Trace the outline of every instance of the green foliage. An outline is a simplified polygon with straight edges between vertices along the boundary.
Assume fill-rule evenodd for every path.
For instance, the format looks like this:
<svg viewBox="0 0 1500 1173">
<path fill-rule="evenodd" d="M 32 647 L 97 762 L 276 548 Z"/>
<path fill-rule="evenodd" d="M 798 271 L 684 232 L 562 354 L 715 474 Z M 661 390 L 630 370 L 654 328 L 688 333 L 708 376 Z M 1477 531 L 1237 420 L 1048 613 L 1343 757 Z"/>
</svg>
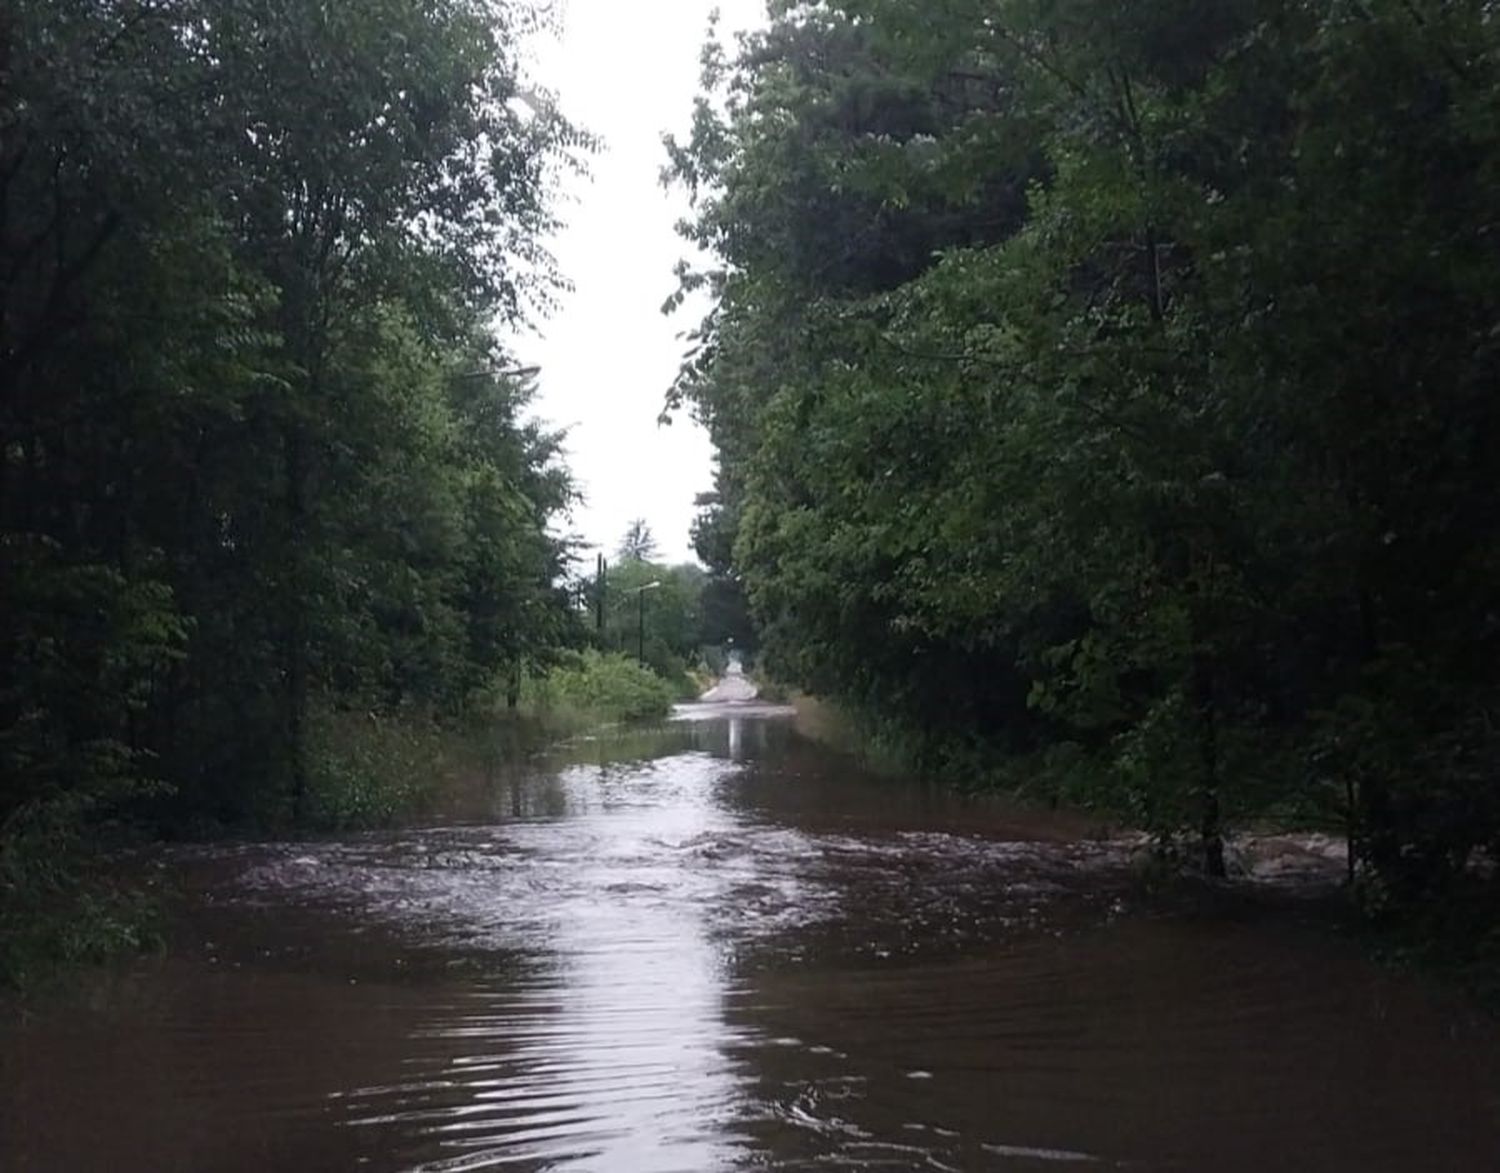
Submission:
<svg viewBox="0 0 1500 1173">
<path fill-rule="evenodd" d="M 87 876 L 79 864 L 67 889 L 39 892 L 30 885 L 13 890 L 14 896 L 0 912 L 0 986 L 20 990 L 48 983 L 70 967 L 103 962 L 113 957 L 160 947 L 161 906 L 154 896 L 111 880 Z"/>
<path fill-rule="evenodd" d="M 722 643 L 722 633 L 708 627 L 704 610 L 709 580 L 702 569 L 691 563 L 672 566 L 642 558 L 629 558 L 608 569 L 604 582 L 603 627 L 596 631 L 596 639 L 604 649 L 641 660 L 658 675 L 672 682 L 680 700 L 699 694 L 692 675 L 700 666 L 704 645 Z M 597 602 L 600 586 L 596 579 L 585 584 L 585 593 Z"/>
<path fill-rule="evenodd" d="M 666 717 L 678 695 L 672 684 L 648 668 L 640 667 L 631 656 L 588 649 L 564 660 L 542 676 L 527 680 L 523 688 L 523 705 L 528 709 L 551 716 L 555 721 L 580 727 L 607 722 L 635 722 L 657 720 Z"/>
<path fill-rule="evenodd" d="M 0 828 L 0 986 L 25 987 L 45 979 L 60 967 L 99 960 L 121 952 L 139 950 L 157 942 L 158 904 L 139 886 L 121 886 L 104 873 L 100 837 L 92 827 L 102 796 L 74 790 L 34 799 L 11 811 Z"/>
<path fill-rule="evenodd" d="M 1391 906 L 1430 905 L 1464 889 L 1499 846 L 1500 645 L 1492 592 L 1500 566 L 1500 506 L 1486 461 L 1500 435 L 1492 216 L 1500 181 L 1500 43 L 1484 3 L 1309 5 L 1296 0 L 1137 3 L 835 0 L 787 7 L 733 59 L 713 48 L 690 139 L 669 142 L 670 172 L 696 200 L 687 234 L 716 264 L 682 278 L 717 295 L 669 398 L 705 422 L 720 453 L 719 481 L 697 528 L 713 573 L 744 586 L 774 675 L 873 716 L 917 765 L 961 778 L 995 777 L 1127 813 L 1165 838 L 1192 832 L 1203 867 L 1220 870 L 1224 824 L 1267 814 L 1350 826 L 1367 881 Z"/>
<path fill-rule="evenodd" d="M 373 712 L 338 711 L 323 707 L 316 709 L 309 729 L 311 766 L 306 824 L 314 830 L 335 831 L 389 826 L 421 812 L 432 799 L 451 764 L 452 748 L 462 740 L 432 720 L 408 713 L 382 716 Z"/>
<path fill-rule="evenodd" d="M 381 820 L 406 797 L 362 788 L 370 763 L 327 731 L 319 711 L 453 714 L 497 677 L 513 681 L 582 638 L 562 587 L 569 550 L 553 529 L 574 498 L 555 435 L 522 420 L 530 390 L 491 332 L 547 308 L 560 280 L 544 250 L 554 175 L 590 146 L 520 74 L 520 40 L 539 19 L 523 2 L 168 0 L 151 4 L 17 0 L 0 14 L 0 688 L 0 850 L 35 809 L 55 810 L 85 828 L 122 812 L 191 827 L 288 818 L 327 826 Z M 26 885 L 13 875 L 0 899 L 13 912 Z"/>
</svg>

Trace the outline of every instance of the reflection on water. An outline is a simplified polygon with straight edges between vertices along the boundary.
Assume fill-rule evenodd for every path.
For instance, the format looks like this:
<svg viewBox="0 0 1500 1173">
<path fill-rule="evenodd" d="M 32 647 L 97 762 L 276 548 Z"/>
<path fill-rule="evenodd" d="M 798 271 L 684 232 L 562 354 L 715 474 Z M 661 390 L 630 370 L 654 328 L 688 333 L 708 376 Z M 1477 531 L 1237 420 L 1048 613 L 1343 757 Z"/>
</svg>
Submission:
<svg viewBox="0 0 1500 1173">
<path fill-rule="evenodd" d="M 874 779 L 796 737 L 777 709 L 691 707 L 662 730 L 570 743 L 523 773 L 497 771 L 461 791 L 440 826 L 320 844 L 272 844 L 185 852 L 181 866 L 200 895 L 183 948 L 100 982 L 90 1002 L 64 1001 L 0 1026 L 0 1167 L 9 1170 L 595 1170 L 625 1173 L 746 1169 L 1491 1169 L 1500 1147 L 1500 1037 L 1492 1026 L 1339 949 L 1263 899 L 1212 914 L 1146 915 L 1131 908 L 1127 848 L 1075 820 L 1021 813 L 904 782 Z"/>
<path fill-rule="evenodd" d="M 375 898 L 381 916 L 417 909 L 427 924 L 469 944 L 489 933 L 497 943 L 522 932 L 550 959 L 532 983 L 489 986 L 458 1013 L 444 1012 L 413 1033 L 458 1048 L 439 1065 L 416 1068 L 400 1083 L 360 1090 L 345 1103 L 353 1123 L 366 1128 L 396 1126 L 426 1142 L 409 1167 L 427 1170 L 462 1170 L 509 1166 L 549 1168 L 564 1160 L 574 1169 L 716 1169 L 731 1165 L 732 1140 L 721 1127 L 724 1106 L 733 1102 L 736 1079 L 726 1048 L 736 1035 L 724 1022 L 725 958 L 710 936 L 703 915 L 717 894 L 713 878 L 674 893 L 675 854 L 730 830 L 734 819 L 699 796 L 712 794 L 722 764 L 707 755 L 692 755 L 669 780 L 631 763 L 567 769 L 550 781 L 545 791 L 573 814 L 565 823 L 515 827 L 506 835 L 417 836 L 371 862 L 361 853 L 342 853 L 321 861 L 337 885 Z M 280 861 L 264 865 L 251 884 L 284 883 Z M 485 877 L 477 891 L 464 881 L 477 873 Z"/>
</svg>

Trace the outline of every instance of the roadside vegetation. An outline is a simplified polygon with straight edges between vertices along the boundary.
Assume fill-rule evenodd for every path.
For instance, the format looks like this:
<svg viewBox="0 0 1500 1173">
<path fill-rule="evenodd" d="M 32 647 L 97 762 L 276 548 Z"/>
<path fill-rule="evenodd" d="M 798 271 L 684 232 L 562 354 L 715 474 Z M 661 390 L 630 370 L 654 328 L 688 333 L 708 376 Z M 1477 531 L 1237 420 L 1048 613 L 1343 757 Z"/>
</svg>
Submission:
<svg viewBox="0 0 1500 1173">
<path fill-rule="evenodd" d="M 410 800 L 413 770 L 430 762 L 431 728 L 460 719 L 492 682 L 546 669 L 586 636 L 565 584 L 569 544 L 553 534 L 575 495 L 552 433 L 524 419 L 529 383 L 491 330 L 544 313 L 561 281 L 539 242 L 550 228 L 553 179 L 592 146 L 520 74 L 517 46 L 538 19 L 528 5 L 501 0 L 311 5 L 280 0 L 15 0 L 0 11 L 0 799 L 0 953 L 82 955 L 134 939 L 124 897 L 108 877 L 85 883 L 107 846 L 130 835 L 191 834 L 210 828 L 338 827 L 382 821 Z"/>
<path fill-rule="evenodd" d="M 728 577 L 708 572 L 696 563 L 669 564 L 658 559 L 656 541 L 645 521 L 637 520 L 622 538 L 613 560 L 608 559 L 579 585 L 590 613 L 593 641 L 601 648 L 638 661 L 671 684 L 677 701 L 697 698 L 724 671 L 730 649 L 744 659 L 753 657 L 757 642 L 742 596 Z"/>
<path fill-rule="evenodd" d="M 1500 502 L 1491 466 L 1500 431 L 1496 201 L 1500 194 L 1500 35 L 1487 2 L 1230 0 L 1148 3 L 834 0 L 781 8 L 769 31 L 704 50 L 704 88 L 690 136 L 669 142 L 669 172 L 696 200 L 686 236 L 716 259 L 682 283 L 717 295 L 670 399 L 708 425 L 720 470 L 697 531 L 709 574 L 744 584 L 772 675 L 865 717 L 908 761 L 961 784 L 1001 786 L 1119 812 L 1169 845 L 1188 842 L 1197 868 L 1223 874 L 1226 829 L 1259 819 L 1336 828 L 1352 844 L 1361 908 L 1474 959 L 1500 952 L 1495 862 L 1500 856 Z"/>
<path fill-rule="evenodd" d="M 454 771 L 474 768 L 475 758 L 504 744 L 512 755 L 524 755 L 562 738 L 608 726 L 647 725 L 667 719 L 675 703 L 696 698 L 724 671 L 726 646 L 734 646 L 730 630 L 745 631 L 742 609 L 731 618 L 742 626 L 728 628 L 711 613 L 709 576 L 696 564 L 670 565 L 655 561 L 656 543 L 645 520 L 637 520 L 623 538 L 605 575 L 575 581 L 556 645 L 519 663 L 504 661 L 488 681 L 453 709 L 430 706 L 314 708 L 310 721 L 311 757 L 310 798 L 307 813 L 299 822 L 284 811 L 256 816 L 260 825 L 299 825 L 318 832 L 390 825 L 423 813 Z M 743 641 L 753 649 L 753 634 Z"/>
<path fill-rule="evenodd" d="M 607 723 L 636 722 L 665 719 L 673 703 L 682 697 L 674 682 L 648 667 L 639 666 L 633 657 L 617 653 L 589 649 L 561 662 L 545 674 L 528 682 L 523 691 L 523 711 L 533 713 L 561 732 L 571 732 Z"/>
</svg>

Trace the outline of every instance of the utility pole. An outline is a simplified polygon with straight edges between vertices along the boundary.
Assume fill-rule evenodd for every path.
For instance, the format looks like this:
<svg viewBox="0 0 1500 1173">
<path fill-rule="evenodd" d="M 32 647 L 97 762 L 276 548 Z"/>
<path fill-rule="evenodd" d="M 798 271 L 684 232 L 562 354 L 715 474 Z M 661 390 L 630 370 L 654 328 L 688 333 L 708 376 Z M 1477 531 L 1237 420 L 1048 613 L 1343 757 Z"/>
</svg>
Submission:
<svg viewBox="0 0 1500 1173">
<path fill-rule="evenodd" d="M 655 580 L 636 589 L 638 597 L 638 665 L 644 667 L 644 596 L 648 590 L 659 588 L 662 584 L 659 580 Z"/>
<path fill-rule="evenodd" d="M 606 583 L 607 562 L 605 557 L 602 553 L 597 555 L 596 570 L 596 629 L 602 635 L 605 625 Z"/>
</svg>

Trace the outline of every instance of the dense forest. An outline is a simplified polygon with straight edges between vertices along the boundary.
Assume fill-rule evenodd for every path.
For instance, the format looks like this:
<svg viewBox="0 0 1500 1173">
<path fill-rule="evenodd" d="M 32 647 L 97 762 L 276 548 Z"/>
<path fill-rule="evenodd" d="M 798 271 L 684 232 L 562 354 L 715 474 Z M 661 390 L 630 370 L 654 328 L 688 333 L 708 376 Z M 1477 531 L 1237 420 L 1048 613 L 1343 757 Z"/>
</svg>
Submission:
<svg viewBox="0 0 1500 1173">
<path fill-rule="evenodd" d="M 722 467 L 697 535 L 711 572 L 745 587 L 774 673 L 865 714 L 928 770 L 1113 810 L 1222 875 L 1226 829 L 1265 819 L 1348 829 L 1364 906 L 1466 917 L 1469 945 L 1500 951 L 1489 875 L 1500 852 L 1500 509 L 1492 463 L 1500 437 L 1500 105 L 1500 23 L 1490 0 L 1160 0 L 1124 5 L 1093 0 L 830 0 L 778 6 L 769 31 L 704 50 L 704 87 L 689 136 L 669 141 L 667 175 L 695 198 L 684 234 L 711 259 L 682 269 L 683 290 L 714 294 L 669 405 L 690 408 L 710 428 Z"/>
<path fill-rule="evenodd" d="M 313 823 L 342 715 L 372 728 L 404 714 L 450 714 L 552 656 L 582 630 L 561 579 L 569 551 L 553 525 L 575 496 L 554 435 L 522 418 L 529 384 L 494 334 L 545 310 L 561 283 L 543 247 L 556 178 L 592 147 L 519 75 L 514 47 L 538 18 L 525 6 L 479 0 L 387 0 L 322 6 L 293 0 L 9 0 L 0 10 L 0 818 L 0 945 L 12 948 L 40 909 L 71 899 L 81 833 L 127 814 L 162 829 Z M 88 919 L 68 912 L 68 932 L 87 935 Z"/>
</svg>

